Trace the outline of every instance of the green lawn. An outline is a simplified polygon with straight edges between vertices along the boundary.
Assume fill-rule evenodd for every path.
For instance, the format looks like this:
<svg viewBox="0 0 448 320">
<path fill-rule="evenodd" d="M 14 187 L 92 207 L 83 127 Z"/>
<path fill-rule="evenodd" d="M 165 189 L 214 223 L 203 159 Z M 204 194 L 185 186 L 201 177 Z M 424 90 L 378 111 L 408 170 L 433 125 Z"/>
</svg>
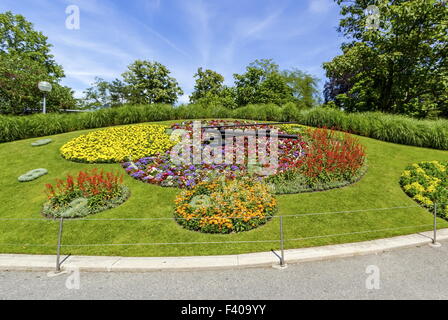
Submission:
<svg viewBox="0 0 448 320">
<path fill-rule="evenodd" d="M 119 164 L 88 165 L 70 162 L 61 158 L 58 150 L 67 141 L 89 130 L 51 136 L 53 143 L 40 147 L 32 147 L 30 143 L 38 139 L 32 139 L 0 144 L 0 159 L 5 167 L 0 173 L 1 190 L 0 195 L 0 218 L 27 219 L 33 218 L 38 220 L 0 220 L 0 253 L 13 253 L 54 254 L 56 250 L 58 221 L 46 221 L 40 214 L 41 206 L 47 200 L 43 190 L 46 183 L 53 183 L 56 178 L 64 178 L 67 173 L 75 174 L 80 170 L 96 167 L 107 169 L 123 170 Z M 230 254 L 263 251 L 279 248 L 278 242 L 255 243 L 250 241 L 279 239 L 279 219 L 275 218 L 263 227 L 247 232 L 228 235 L 209 235 L 185 230 L 173 220 L 90 221 L 78 220 L 65 221 L 64 228 L 63 245 L 195 242 L 244 241 L 248 243 L 204 244 L 115 246 L 67 246 L 62 249 L 62 254 L 144 256 L 174 256 Z M 448 152 L 400 145 L 359 137 L 362 143 L 367 147 L 369 168 L 368 172 L 358 183 L 344 188 L 321 192 L 279 196 L 279 215 L 290 215 L 308 213 L 379 208 L 416 205 L 413 201 L 404 194 L 398 183 L 401 173 L 408 164 L 428 160 L 447 160 Z M 433 218 L 425 209 L 413 208 L 324 215 L 315 215 L 284 218 L 285 239 L 293 239 L 431 224 Z M 89 217 L 102 219 L 125 218 L 172 217 L 173 200 L 178 190 L 146 184 L 125 175 L 125 184 L 131 188 L 131 198 L 120 207 Z M 301 240 L 287 241 L 285 248 L 295 248 L 376 239 L 431 229 L 431 227 L 417 227 Z M 29 170 L 42 167 L 48 169 L 49 174 L 34 181 L 20 184 L 16 178 Z M 447 221 L 439 220 L 439 227 L 448 227 Z"/>
</svg>

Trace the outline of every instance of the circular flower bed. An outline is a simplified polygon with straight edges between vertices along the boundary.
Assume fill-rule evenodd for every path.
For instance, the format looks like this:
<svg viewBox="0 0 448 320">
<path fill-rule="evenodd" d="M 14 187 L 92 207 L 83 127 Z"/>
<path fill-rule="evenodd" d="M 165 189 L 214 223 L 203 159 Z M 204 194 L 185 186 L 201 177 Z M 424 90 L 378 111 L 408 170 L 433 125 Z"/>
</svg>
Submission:
<svg viewBox="0 0 448 320">
<path fill-rule="evenodd" d="M 364 149 L 355 138 L 350 135 L 324 129 L 311 129 L 297 125 L 281 125 L 279 134 L 289 133 L 298 135 L 299 139 L 279 139 L 278 150 L 278 167 L 274 175 L 258 178 L 263 179 L 272 186 L 275 193 L 294 193 L 317 190 L 322 190 L 344 186 L 352 183 L 360 179 L 366 170 L 366 157 Z M 174 164 L 171 159 L 169 151 L 151 157 L 145 157 L 135 162 L 125 162 L 121 164 L 131 176 L 142 181 L 163 186 L 186 188 L 191 188 L 203 181 L 209 181 L 218 176 L 225 176 L 231 178 L 247 175 L 257 176 L 257 171 L 262 167 L 245 164 L 207 164 L 203 162 L 192 165 Z M 205 124 L 206 126 L 247 124 L 247 122 L 236 122 L 210 121 Z M 192 133 L 192 121 L 180 124 L 173 124 L 172 129 L 182 129 Z M 243 127 L 247 129 L 271 129 L 276 127 L 264 125 L 253 127 Z M 247 139 L 244 146 L 249 152 L 257 152 L 249 148 Z M 269 142 L 267 146 L 267 153 L 271 152 Z M 201 149 L 205 148 L 208 144 L 201 144 Z M 226 147 L 222 147 L 222 152 L 226 152 Z"/>
<path fill-rule="evenodd" d="M 170 149 L 175 144 L 165 132 L 166 126 L 141 124 L 139 125 L 133 125 L 118 127 L 113 127 L 92 132 L 80 136 L 70 141 L 61 147 L 60 152 L 65 159 L 79 162 L 96 163 L 121 162 L 127 160 L 131 157 L 133 159 L 138 159 L 143 157 L 160 153 Z"/>
<path fill-rule="evenodd" d="M 430 209 L 434 209 L 434 204 L 438 203 L 438 215 L 443 218 L 448 218 L 448 162 L 431 161 L 427 162 L 420 162 L 407 167 L 405 171 L 402 174 L 400 180 L 400 184 L 406 194 L 416 201 L 418 203 Z"/>
<path fill-rule="evenodd" d="M 49 218 L 57 218 L 61 217 L 68 218 L 77 218 L 100 212 L 117 206 L 126 201 L 130 194 L 129 190 L 126 186 L 122 185 L 123 176 L 110 172 L 98 171 L 96 168 L 88 172 L 81 171 L 76 177 L 68 175 L 65 180 L 57 179 L 55 187 L 51 184 L 46 184 L 46 190 L 49 201 L 44 204 L 43 211 L 43 215 Z"/>
<path fill-rule="evenodd" d="M 198 184 L 190 190 L 184 190 L 176 197 L 175 217 L 177 222 L 184 227 L 191 230 L 209 233 L 226 233 L 246 231 L 257 227 L 266 223 L 274 214 L 276 210 L 276 199 L 269 192 L 268 188 L 265 184 L 246 177 L 238 179 L 230 180 L 223 177 L 209 182 L 202 182 Z"/>
</svg>

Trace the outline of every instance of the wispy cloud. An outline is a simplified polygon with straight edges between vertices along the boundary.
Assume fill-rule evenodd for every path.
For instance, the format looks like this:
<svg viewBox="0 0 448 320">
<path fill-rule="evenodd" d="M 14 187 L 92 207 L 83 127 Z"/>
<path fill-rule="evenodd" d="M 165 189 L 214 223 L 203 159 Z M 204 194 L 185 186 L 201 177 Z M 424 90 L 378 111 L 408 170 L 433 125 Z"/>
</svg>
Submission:
<svg viewBox="0 0 448 320">
<path fill-rule="evenodd" d="M 309 0 L 309 11 L 313 13 L 324 13 L 328 12 L 334 8 L 335 4 L 332 0 Z"/>
<path fill-rule="evenodd" d="M 267 16 L 259 21 L 257 21 L 246 31 L 243 34 L 244 37 L 249 37 L 257 35 L 264 31 L 273 25 L 277 20 L 282 13 L 283 9 L 281 9 Z"/>
</svg>

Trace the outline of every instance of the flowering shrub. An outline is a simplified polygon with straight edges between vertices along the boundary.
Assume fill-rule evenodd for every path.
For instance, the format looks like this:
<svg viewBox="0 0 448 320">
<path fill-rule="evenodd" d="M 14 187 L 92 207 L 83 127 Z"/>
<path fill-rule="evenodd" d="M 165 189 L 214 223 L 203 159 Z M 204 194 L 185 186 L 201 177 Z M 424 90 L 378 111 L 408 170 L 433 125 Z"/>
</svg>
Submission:
<svg viewBox="0 0 448 320">
<path fill-rule="evenodd" d="M 51 184 L 46 184 L 46 193 L 49 201 L 44 205 L 44 215 L 50 217 L 77 217 L 99 212 L 118 205 L 125 201 L 129 195 L 129 191 L 122 183 L 123 176 L 112 172 L 105 172 L 94 169 L 88 172 L 82 171 L 75 177 L 68 175 L 65 180 L 57 179 L 55 185 Z"/>
<path fill-rule="evenodd" d="M 428 208 L 433 209 L 436 202 L 438 205 L 438 215 L 446 219 L 448 216 L 448 162 L 430 161 L 428 162 L 420 162 L 407 167 L 405 171 L 402 174 L 400 180 L 400 184 L 406 194 L 420 204 Z"/>
<path fill-rule="evenodd" d="M 177 197 L 175 201 L 175 218 L 178 223 L 188 229 L 208 233 L 222 233 L 239 232 L 249 230 L 266 223 L 272 217 L 276 210 L 276 199 L 269 193 L 268 188 L 265 184 L 246 177 L 231 180 L 224 178 L 216 179 L 209 182 L 202 182 L 198 184 L 193 188 L 189 190 L 183 190 Z"/>
<path fill-rule="evenodd" d="M 130 158 L 137 159 L 147 156 L 154 155 L 168 150 L 175 144 L 165 132 L 166 126 L 141 124 L 139 125 L 134 125 L 118 127 L 113 127 L 88 133 L 80 136 L 70 141 L 61 147 L 60 152 L 65 159 L 82 162 L 95 163 L 120 162 Z"/>
<path fill-rule="evenodd" d="M 310 142 L 306 152 L 307 156 L 302 159 L 300 170 L 304 175 L 312 180 L 329 181 L 336 179 L 347 179 L 355 175 L 358 170 L 364 165 L 366 155 L 364 148 L 355 138 L 346 133 L 339 133 L 333 130 L 319 129 L 308 129 L 307 133 Z"/>
</svg>

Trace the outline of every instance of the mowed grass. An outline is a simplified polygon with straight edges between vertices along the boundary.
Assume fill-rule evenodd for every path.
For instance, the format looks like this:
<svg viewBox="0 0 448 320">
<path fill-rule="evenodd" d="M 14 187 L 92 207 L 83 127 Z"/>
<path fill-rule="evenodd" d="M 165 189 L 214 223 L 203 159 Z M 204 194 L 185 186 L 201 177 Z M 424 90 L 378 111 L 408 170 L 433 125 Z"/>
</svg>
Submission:
<svg viewBox="0 0 448 320">
<path fill-rule="evenodd" d="M 284 215 L 285 249 L 369 240 L 430 230 L 433 219 L 429 212 L 421 208 L 414 208 L 315 215 L 304 215 L 300 214 L 411 206 L 416 205 L 401 189 L 398 183 L 400 175 L 406 166 L 415 162 L 431 160 L 447 160 L 448 152 L 400 145 L 359 137 L 360 142 L 367 147 L 369 169 L 366 175 L 354 185 L 329 191 L 279 196 L 279 211 L 276 217 L 264 226 L 248 232 L 226 235 L 211 235 L 185 230 L 172 219 L 173 201 L 178 189 L 165 188 L 143 183 L 125 175 L 124 182 L 131 190 L 131 198 L 120 207 L 91 216 L 87 219 L 169 218 L 165 220 L 66 220 L 64 224 L 62 253 L 81 255 L 162 256 L 213 255 L 267 251 L 279 248 L 279 215 Z M 0 144 L 0 159 L 3 165 L 0 175 L 0 253 L 55 254 L 59 221 L 49 221 L 40 216 L 41 208 L 46 199 L 44 184 L 54 182 L 56 178 L 64 178 L 68 173 L 75 174 L 81 170 L 96 168 L 125 172 L 119 164 L 81 164 L 64 160 L 59 153 L 59 148 L 69 140 L 91 130 L 87 130 L 51 136 L 53 143 L 40 147 L 33 147 L 29 144 L 38 139 L 32 139 Z M 34 168 L 47 168 L 49 174 L 29 183 L 19 183 L 16 177 Z M 447 227 L 448 223 L 439 219 L 439 227 Z M 5 219 L 38 219 L 34 220 L 9 220 Z M 185 241 L 189 244 L 175 244 Z M 302 216 L 286 217 L 298 214 Z"/>
</svg>

